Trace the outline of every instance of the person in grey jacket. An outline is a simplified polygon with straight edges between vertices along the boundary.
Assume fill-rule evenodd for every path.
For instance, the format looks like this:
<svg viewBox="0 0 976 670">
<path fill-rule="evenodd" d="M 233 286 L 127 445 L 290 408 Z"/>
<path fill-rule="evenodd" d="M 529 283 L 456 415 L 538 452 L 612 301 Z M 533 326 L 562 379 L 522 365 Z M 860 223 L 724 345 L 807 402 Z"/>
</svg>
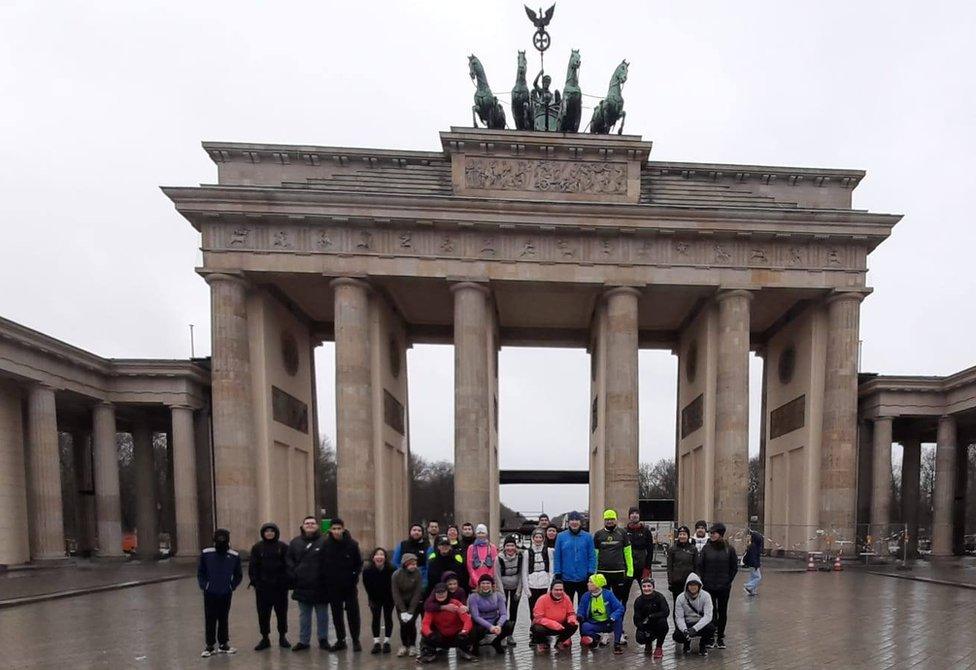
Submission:
<svg viewBox="0 0 976 670">
<path fill-rule="evenodd" d="M 523 575 L 524 571 L 523 567 L 524 555 L 518 548 L 517 539 L 514 535 L 510 535 L 505 538 L 502 550 L 499 554 L 499 559 L 496 564 L 496 581 L 500 586 L 505 598 L 508 609 L 508 618 L 514 625 L 517 620 L 518 608 L 524 590 Z M 515 641 L 510 635 L 507 639 L 508 646 L 515 646 Z"/>
<path fill-rule="evenodd" d="M 699 637 L 699 654 L 707 657 L 709 647 L 714 635 L 715 627 L 712 622 L 713 612 L 712 600 L 709 594 L 703 590 L 701 581 L 696 573 L 692 573 L 687 578 L 685 588 L 675 601 L 675 619 L 676 629 L 674 635 L 674 641 L 682 644 L 684 653 L 689 653 L 691 649 L 691 640 Z"/>
<path fill-rule="evenodd" d="M 391 581 L 393 601 L 400 621 L 400 633 L 401 645 L 396 655 L 402 657 L 406 655 L 415 656 L 417 652 L 417 622 L 420 614 L 423 591 L 423 576 L 418 566 L 418 560 L 415 554 L 405 552 L 401 557 L 401 567 L 394 572 Z"/>
</svg>

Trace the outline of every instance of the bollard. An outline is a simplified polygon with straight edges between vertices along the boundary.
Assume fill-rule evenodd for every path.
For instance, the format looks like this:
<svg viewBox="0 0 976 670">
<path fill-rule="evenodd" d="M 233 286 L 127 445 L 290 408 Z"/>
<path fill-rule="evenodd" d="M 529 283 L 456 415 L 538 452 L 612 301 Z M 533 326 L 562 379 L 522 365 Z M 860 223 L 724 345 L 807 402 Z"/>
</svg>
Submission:
<svg viewBox="0 0 976 670">
<path fill-rule="evenodd" d="M 812 553 L 808 553 L 808 561 L 806 571 L 816 571 L 817 569 L 813 557 Z"/>
<path fill-rule="evenodd" d="M 838 572 L 843 571 L 841 560 L 841 553 L 843 552 L 838 552 L 833 565 L 833 571 Z"/>
</svg>

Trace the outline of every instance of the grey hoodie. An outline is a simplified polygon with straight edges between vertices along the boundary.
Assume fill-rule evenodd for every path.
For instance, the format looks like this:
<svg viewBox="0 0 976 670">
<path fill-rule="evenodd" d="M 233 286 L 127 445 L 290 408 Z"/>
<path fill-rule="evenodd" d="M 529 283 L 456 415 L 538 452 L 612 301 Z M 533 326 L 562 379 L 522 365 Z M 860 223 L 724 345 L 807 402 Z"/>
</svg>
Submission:
<svg viewBox="0 0 976 670">
<path fill-rule="evenodd" d="M 685 581 L 685 590 L 675 599 L 675 620 L 677 628 L 685 633 L 688 629 L 699 631 L 712 621 L 713 613 L 713 608 L 711 596 L 701 588 L 702 582 L 693 571 Z M 693 598 L 688 590 L 688 585 L 695 582 L 699 587 L 699 594 Z"/>
</svg>

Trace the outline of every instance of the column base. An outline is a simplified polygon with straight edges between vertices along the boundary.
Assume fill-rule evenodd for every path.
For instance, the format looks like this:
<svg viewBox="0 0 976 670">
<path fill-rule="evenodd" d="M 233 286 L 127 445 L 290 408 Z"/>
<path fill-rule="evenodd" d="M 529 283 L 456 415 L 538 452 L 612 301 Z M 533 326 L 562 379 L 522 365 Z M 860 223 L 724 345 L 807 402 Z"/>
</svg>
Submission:
<svg viewBox="0 0 976 670">
<path fill-rule="evenodd" d="M 93 556 L 92 560 L 96 562 L 106 563 L 111 562 L 126 562 L 130 560 L 130 556 L 126 554 L 110 554 L 106 555 L 97 553 Z"/>
</svg>

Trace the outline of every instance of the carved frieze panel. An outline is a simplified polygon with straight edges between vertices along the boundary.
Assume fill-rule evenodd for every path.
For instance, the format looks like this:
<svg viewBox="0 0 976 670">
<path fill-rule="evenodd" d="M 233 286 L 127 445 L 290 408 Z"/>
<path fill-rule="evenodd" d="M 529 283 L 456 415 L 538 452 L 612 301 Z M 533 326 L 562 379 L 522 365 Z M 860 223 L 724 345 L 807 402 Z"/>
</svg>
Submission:
<svg viewBox="0 0 976 670">
<path fill-rule="evenodd" d="M 594 162 L 482 157 L 467 157 L 464 164 L 464 186 L 473 190 L 540 192 L 608 195 L 626 195 L 627 189 L 628 165 L 624 162 Z"/>
</svg>

